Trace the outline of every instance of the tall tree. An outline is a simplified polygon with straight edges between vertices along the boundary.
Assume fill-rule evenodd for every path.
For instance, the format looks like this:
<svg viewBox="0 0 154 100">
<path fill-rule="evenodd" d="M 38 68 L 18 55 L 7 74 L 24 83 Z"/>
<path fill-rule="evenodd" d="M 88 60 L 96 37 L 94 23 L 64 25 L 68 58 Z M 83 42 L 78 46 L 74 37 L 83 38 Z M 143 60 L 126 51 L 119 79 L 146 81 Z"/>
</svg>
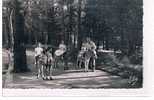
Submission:
<svg viewBox="0 0 154 100">
<path fill-rule="evenodd" d="M 21 10 L 19 1 L 17 0 L 11 0 L 10 3 L 12 5 L 10 5 L 12 9 L 10 16 L 10 21 L 12 41 L 13 42 L 12 44 L 14 63 L 14 72 L 23 72 L 28 71 L 28 69 L 26 61 L 26 50 L 24 44 L 24 18 L 22 14 L 22 10 Z"/>
</svg>

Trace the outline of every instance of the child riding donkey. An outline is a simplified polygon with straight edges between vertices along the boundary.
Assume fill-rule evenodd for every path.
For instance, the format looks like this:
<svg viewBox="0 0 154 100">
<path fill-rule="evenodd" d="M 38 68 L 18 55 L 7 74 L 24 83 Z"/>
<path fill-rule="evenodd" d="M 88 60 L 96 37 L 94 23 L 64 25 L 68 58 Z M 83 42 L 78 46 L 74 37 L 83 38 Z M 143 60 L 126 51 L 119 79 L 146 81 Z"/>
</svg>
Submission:
<svg viewBox="0 0 154 100">
<path fill-rule="evenodd" d="M 79 51 L 77 62 L 79 66 L 79 68 L 81 68 L 81 64 L 84 63 L 85 71 L 86 72 L 88 72 L 89 68 L 90 60 L 92 63 L 92 70 L 95 71 L 95 61 L 97 58 L 96 50 L 96 46 L 94 42 L 91 40 L 89 39 L 91 38 L 86 38 L 86 40 L 87 41 L 83 42 L 81 49 L 80 53 Z"/>
</svg>

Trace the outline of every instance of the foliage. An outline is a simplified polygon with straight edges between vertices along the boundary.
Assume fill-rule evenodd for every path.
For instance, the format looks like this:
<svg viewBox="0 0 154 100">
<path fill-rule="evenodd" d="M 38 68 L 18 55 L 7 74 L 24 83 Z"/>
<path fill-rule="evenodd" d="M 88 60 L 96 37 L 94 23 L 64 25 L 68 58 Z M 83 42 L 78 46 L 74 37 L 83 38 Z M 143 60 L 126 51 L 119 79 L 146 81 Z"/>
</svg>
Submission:
<svg viewBox="0 0 154 100">
<path fill-rule="evenodd" d="M 142 8 L 143 2 L 142 0 L 17 0 L 20 1 L 19 7 L 24 17 L 24 42 L 27 44 L 34 44 L 39 41 L 45 44 L 49 44 L 57 46 L 62 39 L 64 40 L 67 45 L 72 46 L 76 46 L 80 47 L 82 41 L 85 37 L 89 36 L 95 41 L 97 45 L 103 45 L 103 49 L 108 49 L 121 50 L 124 54 L 129 56 L 133 55 L 138 47 L 142 47 L 142 37 L 143 39 L 142 31 L 143 23 L 142 25 L 143 6 Z M 4 25 L 3 30 L 4 44 L 10 45 L 10 40 L 9 29 L 8 25 L 9 21 L 7 16 L 9 16 L 11 7 L 16 6 L 11 4 L 11 0 L 5 0 L 5 7 L 10 9 L 3 10 L 3 21 Z"/>
</svg>

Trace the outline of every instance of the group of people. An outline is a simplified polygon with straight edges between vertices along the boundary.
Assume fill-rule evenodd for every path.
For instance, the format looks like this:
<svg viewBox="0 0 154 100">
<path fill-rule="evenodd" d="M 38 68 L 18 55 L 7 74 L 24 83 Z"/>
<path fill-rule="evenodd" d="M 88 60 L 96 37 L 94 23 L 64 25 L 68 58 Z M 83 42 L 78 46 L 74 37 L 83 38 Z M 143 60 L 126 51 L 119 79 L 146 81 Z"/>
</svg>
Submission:
<svg viewBox="0 0 154 100">
<path fill-rule="evenodd" d="M 47 54 L 49 56 L 50 60 L 53 60 L 52 49 L 47 50 L 49 49 L 45 48 L 43 48 L 41 43 L 38 43 L 37 47 L 35 49 L 35 56 L 34 54 L 35 58 L 35 65 L 36 63 L 40 57 L 41 57 L 45 54 Z M 66 44 L 65 46 L 64 41 L 63 41 L 59 44 L 59 48 L 55 51 L 57 52 L 55 52 L 56 56 L 59 56 L 66 52 Z"/>
<path fill-rule="evenodd" d="M 94 60 L 91 62 L 93 62 L 93 66 L 95 66 L 95 59 L 97 59 L 96 48 L 97 48 L 95 43 L 89 38 L 86 38 L 85 41 L 83 41 L 81 48 L 81 50 L 80 50 L 78 55 L 83 57 L 83 54 L 87 51 L 91 51 L 94 56 L 93 57 Z M 38 45 L 35 49 L 35 65 L 36 63 L 40 57 L 41 57 L 45 54 L 47 54 L 49 56 L 49 60 L 53 61 L 51 60 L 53 60 L 52 49 L 47 50 L 42 47 L 41 43 L 38 43 Z M 64 41 L 60 41 L 62 42 L 60 43 L 58 49 L 54 52 L 54 56 L 60 56 L 64 54 L 66 52 L 67 48 L 67 47 L 64 43 Z"/>
<path fill-rule="evenodd" d="M 38 43 L 37 47 L 35 49 L 35 56 L 34 54 L 35 60 L 35 64 L 37 71 L 37 78 L 41 77 L 40 76 L 44 79 L 52 79 L 52 70 L 55 65 L 55 56 L 59 56 L 64 54 L 66 51 L 66 46 L 63 41 L 62 41 L 59 46 L 59 48 L 55 51 L 54 60 L 53 58 L 52 51 L 52 47 L 50 50 L 47 46 L 43 47 L 44 46 L 40 43 Z"/>
</svg>

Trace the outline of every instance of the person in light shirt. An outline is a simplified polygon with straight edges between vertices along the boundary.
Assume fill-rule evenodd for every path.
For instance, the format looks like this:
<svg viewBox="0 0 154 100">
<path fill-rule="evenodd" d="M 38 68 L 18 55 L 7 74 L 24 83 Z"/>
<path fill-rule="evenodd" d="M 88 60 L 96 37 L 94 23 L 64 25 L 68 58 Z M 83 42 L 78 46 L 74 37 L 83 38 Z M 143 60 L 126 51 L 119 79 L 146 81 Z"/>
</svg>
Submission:
<svg viewBox="0 0 154 100">
<path fill-rule="evenodd" d="M 67 49 L 66 44 L 65 46 L 64 41 L 62 41 L 59 45 L 58 49 L 55 51 L 55 56 L 61 56 L 65 54 Z"/>
<path fill-rule="evenodd" d="M 38 43 L 38 45 L 35 49 L 35 65 L 39 57 L 41 57 L 43 53 L 43 48 L 41 47 L 41 43 Z"/>
<path fill-rule="evenodd" d="M 59 49 L 65 52 L 66 50 L 66 44 L 65 46 L 64 41 L 61 41 L 60 45 L 59 43 Z"/>
</svg>

